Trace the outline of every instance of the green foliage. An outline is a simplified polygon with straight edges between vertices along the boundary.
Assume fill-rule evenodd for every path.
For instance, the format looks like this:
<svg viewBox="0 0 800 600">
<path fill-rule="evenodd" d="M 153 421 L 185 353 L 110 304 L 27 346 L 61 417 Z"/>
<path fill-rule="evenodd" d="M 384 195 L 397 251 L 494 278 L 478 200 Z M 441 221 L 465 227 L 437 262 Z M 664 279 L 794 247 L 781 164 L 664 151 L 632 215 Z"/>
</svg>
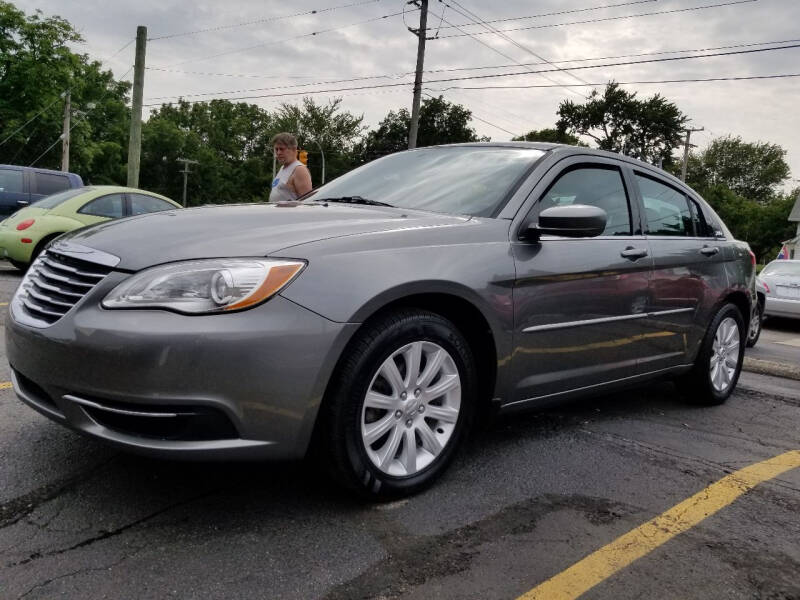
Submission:
<svg viewBox="0 0 800 600">
<path fill-rule="evenodd" d="M 780 248 L 781 242 L 792 237 L 795 232 L 795 225 L 787 220 L 799 190 L 789 194 L 778 194 L 767 201 L 761 203 L 740 196 L 723 184 L 716 184 L 703 190 L 703 196 L 719 215 L 737 239 L 748 242 L 760 262 L 766 262 L 775 258 Z"/>
<path fill-rule="evenodd" d="M 587 146 L 579 138 L 564 131 L 556 128 L 546 128 L 539 130 L 532 130 L 522 136 L 512 138 L 512 141 L 537 141 L 542 142 L 563 144 L 577 146 Z"/>
<path fill-rule="evenodd" d="M 130 84 L 115 81 L 111 72 L 102 70 L 100 64 L 70 50 L 68 44 L 82 41 L 80 34 L 66 21 L 58 17 L 43 17 L 39 11 L 29 16 L 9 3 L 0 0 L 0 140 L 5 139 L 43 109 L 43 114 L 10 138 L 0 149 L 0 162 L 27 165 L 36 161 L 37 166 L 59 168 L 61 161 L 61 143 L 44 153 L 62 134 L 64 102 L 60 97 L 66 90 L 70 90 L 73 110 L 72 119 L 70 170 L 80 173 L 86 181 L 94 183 L 123 183 L 126 176 L 120 162 L 126 157 L 129 115 L 126 105 Z"/>
<path fill-rule="evenodd" d="M 790 169 L 785 160 L 786 150 L 776 144 L 744 142 L 740 137 L 727 136 L 714 139 L 710 145 L 696 156 L 692 155 L 688 164 L 687 175 L 687 182 L 694 187 L 700 188 L 717 185 L 724 185 L 737 194 L 749 199 L 763 203 L 773 198 L 777 189 L 790 176 Z"/>
<path fill-rule="evenodd" d="M 461 105 L 449 102 L 440 96 L 435 98 L 426 98 L 421 102 L 419 125 L 417 139 L 417 147 L 464 142 L 488 141 L 488 138 L 479 138 L 470 123 L 472 114 L 470 110 Z M 360 146 L 359 151 L 361 161 L 366 162 L 387 154 L 407 149 L 411 117 L 409 111 L 404 108 L 397 111 L 390 111 L 379 124 L 377 129 L 369 132 Z"/>
<path fill-rule="evenodd" d="M 667 167 L 672 161 L 672 152 L 681 142 L 683 128 L 688 119 L 675 105 L 658 94 L 643 100 L 636 99 L 637 94 L 621 89 L 617 83 L 610 81 L 602 94 L 594 89 L 585 104 L 578 104 L 568 99 L 559 104 L 557 128 L 574 135 L 584 135 L 592 138 L 600 149 L 621 153 L 655 164 L 661 159 Z"/>
</svg>

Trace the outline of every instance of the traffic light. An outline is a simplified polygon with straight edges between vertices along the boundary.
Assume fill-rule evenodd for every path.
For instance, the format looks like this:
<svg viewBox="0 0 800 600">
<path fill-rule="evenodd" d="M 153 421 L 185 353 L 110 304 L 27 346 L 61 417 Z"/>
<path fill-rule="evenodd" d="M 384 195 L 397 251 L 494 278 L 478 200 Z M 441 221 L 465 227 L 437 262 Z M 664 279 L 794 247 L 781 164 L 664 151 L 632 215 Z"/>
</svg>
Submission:
<svg viewBox="0 0 800 600">
<path fill-rule="evenodd" d="M 300 150 L 298 154 L 298 159 L 302 164 L 307 166 L 308 162 L 308 152 L 305 150 Z"/>
</svg>

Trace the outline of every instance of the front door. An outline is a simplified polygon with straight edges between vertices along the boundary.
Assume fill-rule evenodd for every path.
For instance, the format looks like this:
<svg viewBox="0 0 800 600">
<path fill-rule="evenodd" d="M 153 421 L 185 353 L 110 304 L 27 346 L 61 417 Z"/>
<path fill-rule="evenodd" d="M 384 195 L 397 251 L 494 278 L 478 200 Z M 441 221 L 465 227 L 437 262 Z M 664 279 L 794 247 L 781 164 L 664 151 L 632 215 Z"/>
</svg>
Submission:
<svg viewBox="0 0 800 600">
<path fill-rule="evenodd" d="M 538 242 L 512 241 L 517 274 L 514 291 L 515 325 L 513 368 L 516 384 L 512 402 L 517 402 L 554 395 L 636 375 L 640 372 L 639 359 L 650 348 L 646 326 L 649 288 L 652 266 L 648 243 L 641 231 L 637 206 L 631 201 L 630 182 L 614 161 L 594 158 L 587 161 L 577 156 L 556 167 L 535 190 L 539 195 L 526 220 L 535 222 L 538 213 L 549 206 L 580 204 L 601 207 L 607 214 L 606 230 L 597 238 L 567 238 L 543 235 Z"/>
</svg>

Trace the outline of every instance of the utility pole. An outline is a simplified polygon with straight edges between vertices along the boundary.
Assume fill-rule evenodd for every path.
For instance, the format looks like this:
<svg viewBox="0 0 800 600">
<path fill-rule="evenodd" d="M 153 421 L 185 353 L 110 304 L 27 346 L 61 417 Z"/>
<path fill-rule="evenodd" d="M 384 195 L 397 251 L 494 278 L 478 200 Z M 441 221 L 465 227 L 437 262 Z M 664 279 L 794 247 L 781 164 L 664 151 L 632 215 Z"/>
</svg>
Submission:
<svg viewBox="0 0 800 600">
<path fill-rule="evenodd" d="M 416 146 L 419 121 L 422 79 L 427 27 L 428 0 L 420 0 L 420 25 L 418 30 L 409 29 L 418 37 L 418 47 L 415 78 L 414 84 L 411 120 L 409 132 L 408 148 L 413 150 Z M 417 0 L 411 0 L 407 3 L 417 5 Z"/>
<path fill-rule="evenodd" d="M 143 90 L 144 83 L 147 30 L 146 26 L 137 26 L 133 89 L 132 94 L 132 104 L 128 159 L 127 183 L 128 187 L 138 187 L 140 163 L 141 141 Z"/>
<path fill-rule="evenodd" d="M 689 150 L 690 147 L 694 147 L 690 143 L 690 139 L 691 133 L 704 131 L 704 127 L 699 128 L 690 128 L 685 130 L 686 136 L 684 147 L 684 152 L 682 169 L 681 180 L 685 182 L 686 178 L 688 162 Z"/>
<path fill-rule="evenodd" d="M 71 101 L 71 95 L 70 91 L 67 91 L 65 97 L 65 104 L 63 124 L 62 143 L 62 157 L 61 170 L 65 172 L 69 171 L 70 134 Z"/>
<path fill-rule="evenodd" d="M 187 188 L 188 174 L 192 172 L 189 169 L 189 164 L 198 164 L 198 161 L 184 158 L 178 158 L 175 162 L 180 162 L 184 164 L 183 175 L 183 189 L 182 206 L 185 207 L 187 206 Z"/>
</svg>

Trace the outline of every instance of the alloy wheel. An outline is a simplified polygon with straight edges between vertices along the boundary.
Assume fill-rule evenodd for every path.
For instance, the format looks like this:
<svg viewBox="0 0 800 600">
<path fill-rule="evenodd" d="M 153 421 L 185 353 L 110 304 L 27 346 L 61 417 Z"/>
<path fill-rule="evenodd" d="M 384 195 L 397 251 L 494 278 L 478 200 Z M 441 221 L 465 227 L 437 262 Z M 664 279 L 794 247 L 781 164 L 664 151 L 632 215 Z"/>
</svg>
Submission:
<svg viewBox="0 0 800 600">
<path fill-rule="evenodd" d="M 388 475 L 404 477 L 413 475 L 426 468 L 443 452 L 454 432 L 461 409 L 461 379 L 456 365 L 450 353 L 439 345 L 429 341 L 414 341 L 396 350 L 382 363 L 373 376 L 364 400 L 361 415 L 361 438 L 368 457 L 377 468 Z"/>
<path fill-rule="evenodd" d="M 716 332 L 713 344 L 709 370 L 711 383 L 715 390 L 720 393 L 726 392 L 733 382 L 739 362 L 740 348 L 740 339 L 738 326 L 734 318 L 728 317 L 720 322 Z"/>
</svg>

